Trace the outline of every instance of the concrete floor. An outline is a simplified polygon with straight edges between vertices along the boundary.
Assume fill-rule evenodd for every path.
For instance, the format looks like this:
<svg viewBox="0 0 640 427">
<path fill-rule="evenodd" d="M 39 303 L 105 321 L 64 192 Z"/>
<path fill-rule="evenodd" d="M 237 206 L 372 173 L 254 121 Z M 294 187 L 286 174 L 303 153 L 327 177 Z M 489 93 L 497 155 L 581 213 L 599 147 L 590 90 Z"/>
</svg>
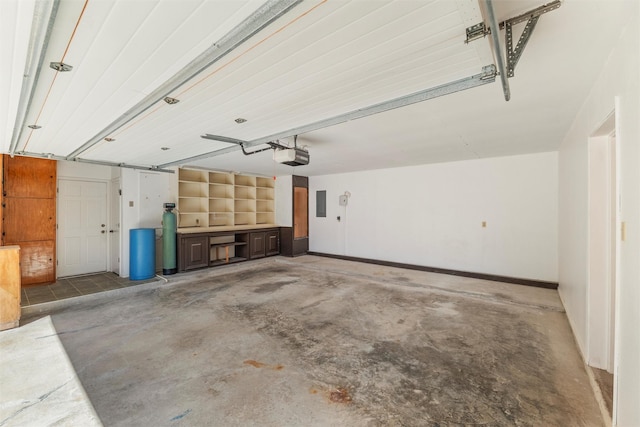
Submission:
<svg viewBox="0 0 640 427">
<path fill-rule="evenodd" d="M 109 298 L 87 298 L 81 303 L 23 317 L 23 324 L 34 322 L 49 313 L 58 336 L 97 415 L 106 426 L 457 426 L 461 425 L 522 426 L 601 426 L 602 419 L 556 291 L 307 256 L 293 259 L 277 257 L 171 277 L 169 283 L 151 287 L 146 285 Z"/>
</svg>

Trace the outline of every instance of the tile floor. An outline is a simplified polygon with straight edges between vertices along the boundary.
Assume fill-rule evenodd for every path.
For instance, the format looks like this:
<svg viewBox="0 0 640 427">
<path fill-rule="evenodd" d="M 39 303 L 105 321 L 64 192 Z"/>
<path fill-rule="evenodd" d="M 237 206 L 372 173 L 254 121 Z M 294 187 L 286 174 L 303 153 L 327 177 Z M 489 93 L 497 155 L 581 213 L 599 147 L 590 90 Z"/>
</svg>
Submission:
<svg viewBox="0 0 640 427">
<path fill-rule="evenodd" d="M 124 288 L 151 282 L 158 280 L 158 278 L 154 277 L 150 279 L 133 281 L 128 278 L 122 278 L 111 272 L 64 278 L 60 278 L 54 283 L 49 285 L 31 286 L 22 287 L 21 307 L 22 307 L 54 301 L 111 290 Z"/>
</svg>

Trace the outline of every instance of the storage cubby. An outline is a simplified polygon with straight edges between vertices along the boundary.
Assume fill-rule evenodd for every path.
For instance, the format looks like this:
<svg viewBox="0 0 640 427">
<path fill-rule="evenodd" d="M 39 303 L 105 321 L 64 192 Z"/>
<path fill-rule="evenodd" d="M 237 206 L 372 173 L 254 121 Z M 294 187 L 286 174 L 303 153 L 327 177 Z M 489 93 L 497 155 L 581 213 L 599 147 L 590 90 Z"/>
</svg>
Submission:
<svg viewBox="0 0 640 427">
<path fill-rule="evenodd" d="M 210 260 L 209 265 L 212 266 L 248 260 L 247 246 L 248 244 L 247 233 L 229 233 L 231 234 L 211 236 L 209 239 L 210 243 Z"/>
<path fill-rule="evenodd" d="M 233 185 L 219 184 L 209 184 L 209 198 L 223 198 L 234 199 L 234 189 Z"/>
<path fill-rule="evenodd" d="M 210 172 L 209 175 L 209 183 L 222 184 L 233 185 L 234 183 L 234 175 L 229 173 L 214 172 Z"/>
<path fill-rule="evenodd" d="M 234 220 L 235 224 L 233 225 L 255 225 L 256 223 L 256 213 L 254 212 L 235 212 L 234 216 Z"/>
<path fill-rule="evenodd" d="M 234 214 L 231 212 L 226 213 L 214 212 L 209 212 L 209 227 L 224 226 L 234 226 Z"/>
<path fill-rule="evenodd" d="M 179 201 L 180 204 L 179 209 L 181 213 L 206 213 L 209 209 L 207 205 L 208 199 L 204 198 L 189 197 L 187 198 L 180 198 Z"/>
<path fill-rule="evenodd" d="M 275 191 L 275 183 L 272 178 L 190 169 L 178 169 L 178 199 L 179 227 L 210 227 L 237 226 L 273 224 L 275 219 L 274 209 Z"/>
<path fill-rule="evenodd" d="M 274 190 L 270 188 L 265 188 L 257 187 L 256 190 L 256 199 L 259 200 L 273 200 L 274 198 Z"/>
<path fill-rule="evenodd" d="M 256 187 L 261 187 L 268 188 L 272 189 L 275 188 L 275 181 L 273 178 L 257 177 L 256 178 Z"/>
<path fill-rule="evenodd" d="M 209 194 L 208 185 L 205 183 L 193 182 L 179 181 L 179 197 L 201 197 L 208 198 Z"/>
<path fill-rule="evenodd" d="M 198 227 L 208 227 L 208 212 L 200 213 L 180 212 L 179 228 Z"/>
<path fill-rule="evenodd" d="M 179 169 L 178 176 L 180 181 L 184 181 L 205 183 L 209 182 L 208 177 L 208 172 L 199 170 L 191 169 Z"/>
<path fill-rule="evenodd" d="M 258 178 L 254 176 L 242 175 L 235 175 L 235 180 L 234 184 L 237 186 L 242 186 L 255 187 L 256 185 L 256 178 Z"/>
</svg>

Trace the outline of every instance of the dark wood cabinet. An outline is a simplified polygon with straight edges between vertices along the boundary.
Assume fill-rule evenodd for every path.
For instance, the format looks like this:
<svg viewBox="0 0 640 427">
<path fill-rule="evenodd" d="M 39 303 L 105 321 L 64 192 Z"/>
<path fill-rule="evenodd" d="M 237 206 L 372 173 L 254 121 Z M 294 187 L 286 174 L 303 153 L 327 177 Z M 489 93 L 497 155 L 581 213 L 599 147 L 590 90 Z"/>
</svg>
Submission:
<svg viewBox="0 0 640 427">
<path fill-rule="evenodd" d="M 265 232 L 251 232 L 250 235 L 250 258 L 253 259 L 264 257 L 266 255 Z"/>
<path fill-rule="evenodd" d="M 12 158 L 5 154 L 4 171 L 4 195 L 7 197 L 49 199 L 55 199 L 56 195 L 56 169 L 57 165 L 56 161 L 51 160 L 17 156 Z"/>
<path fill-rule="evenodd" d="M 279 243 L 280 239 L 280 234 L 278 230 L 273 230 L 265 233 L 266 251 L 266 256 L 271 256 L 276 255 L 280 253 L 280 247 Z"/>
<path fill-rule="evenodd" d="M 21 285 L 44 285 L 56 281 L 56 175 L 57 161 L 16 156 L 12 158 L 4 154 L 2 164 L 3 185 L 2 192 L 2 245 L 20 245 Z"/>
<path fill-rule="evenodd" d="M 184 233 L 178 232 L 178 270 L 181 271 L 227 264 L 276 255 L 280 254 L 280 233 L 278 228 L 258 229 L 243 227 L 234 227 L 234 230 L 218 231 L 212 231 L 204 233 Z"/>
<path fill-rule="evenodd" d="M 209 235 L 190 235 L 179 239 L 180 243 L 179 248 L 179 270 L 183 271 L 200 268 L 208 267 L 209 263 Z"/>
</svg>

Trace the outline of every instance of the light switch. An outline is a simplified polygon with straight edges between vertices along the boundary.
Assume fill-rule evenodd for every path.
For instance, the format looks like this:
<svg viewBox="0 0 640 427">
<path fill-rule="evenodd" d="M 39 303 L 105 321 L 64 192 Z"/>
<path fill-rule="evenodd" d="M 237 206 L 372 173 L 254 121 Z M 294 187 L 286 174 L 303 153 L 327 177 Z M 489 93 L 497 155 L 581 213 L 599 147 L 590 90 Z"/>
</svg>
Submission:
<svg viewBox="0 0 640 427">
<path fill-rule="evenodd" d="M 486 228 L 487 224 L 486 221 L 482 221 L 482 227 L 485 228 Z"/>
<path fill-rule="evenodd" d="M 129 201 L 129 207 L 133 207 L 134 205 L 134 201 Z"/>
</svg>

